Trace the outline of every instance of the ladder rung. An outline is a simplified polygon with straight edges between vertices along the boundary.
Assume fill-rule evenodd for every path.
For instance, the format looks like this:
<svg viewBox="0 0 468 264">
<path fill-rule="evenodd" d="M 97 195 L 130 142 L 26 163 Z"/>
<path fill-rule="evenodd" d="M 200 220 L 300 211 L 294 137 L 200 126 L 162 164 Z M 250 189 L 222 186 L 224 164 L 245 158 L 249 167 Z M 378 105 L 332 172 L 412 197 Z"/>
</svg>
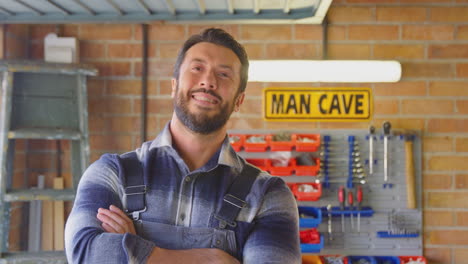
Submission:
<svg viewBox="0 0 468 264">
<path fill-rule="evenodd" d="M 61 190 L 51 189 L 17 189 L 7 192 L 4 196 L 4 200 L 8 202 L 21 201 L 47 200 L 61 200 L 66 201 L 75 199 L 75 193 L 73 189 L 65 189 Z"/>
<path fill-rule="evenodd" d="M 22 252 L 9 252 L 1 253 L 0 258 L 0 263 L 57 263 L 66 263 L 66 257 L 64 251 L 51 251 L 29 252 L 24 251 Z"/>
<path fill-rule="evenodd" d="M 81 138 L 81 134 L 79 131 L 70 129 L 58 129 L 36 128 L 23 128 L 21 129 L 10 130 L 8 133 L 8 138 L 12 139 L 21 138 L 49 139 L 51 140 L 56 139 L 61 139 L 78 140 Z"/>
</svg>

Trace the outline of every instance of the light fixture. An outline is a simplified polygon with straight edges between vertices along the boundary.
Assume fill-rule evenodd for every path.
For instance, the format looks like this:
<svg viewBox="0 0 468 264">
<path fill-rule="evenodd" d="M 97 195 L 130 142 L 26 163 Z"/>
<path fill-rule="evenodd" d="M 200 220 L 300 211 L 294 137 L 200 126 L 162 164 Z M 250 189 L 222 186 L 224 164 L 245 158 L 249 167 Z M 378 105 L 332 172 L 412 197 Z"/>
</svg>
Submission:
<svg viewBox="0 0 468 264">
<path fill-rule="evenodd" d="M 249 70 L 249 81 L 260 82 L 321 82 L 344 83 L 367 83 L 390 82 L 396 82 L 400 80 L 401 76 L 401 64 L 397 61 L 387 60 L 389 61 L 367 60 L 251 60 Z"/>
</svg>

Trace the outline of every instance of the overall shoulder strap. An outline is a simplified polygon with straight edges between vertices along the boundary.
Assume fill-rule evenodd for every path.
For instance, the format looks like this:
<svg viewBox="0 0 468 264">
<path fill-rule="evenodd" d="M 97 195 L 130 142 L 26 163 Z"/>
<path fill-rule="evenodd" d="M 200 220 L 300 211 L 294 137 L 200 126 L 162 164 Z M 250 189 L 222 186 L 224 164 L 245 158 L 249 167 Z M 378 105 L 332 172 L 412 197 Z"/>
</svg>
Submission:
<svg viewBox="0 0 468 264">
<path fill-rule="evenodd" d="M 119 177 L 124 188 L 126 199 L 126 213 L 135 221 L 140 219 L 140 213 L 146 211 L 146 205 L 145 196 L 147 189 L 144 179 L 144 173 L 143 166 L 138 157 L 135 151 L 132 151 L 118 156 L 119 161 L 121 167 L 119 169 Z"/>
<path fill-rule="evenodd" d="M 252 186 L 260 171 L 256 168 L 248 164 L 245 164 L 243 169 L 239 175 L 235 178 L 233 182 L 229 188 L 227 193 L 224 197 L 220 208 L 214 217 L 219 221 L 219 228 L 224 229 L 228 225 L 232 227 L 236 227 L 237 223 L 235 220 L 237 217 L 241 209 L 247 205 L 245 199 L 249 192 Z"/>
</svg>

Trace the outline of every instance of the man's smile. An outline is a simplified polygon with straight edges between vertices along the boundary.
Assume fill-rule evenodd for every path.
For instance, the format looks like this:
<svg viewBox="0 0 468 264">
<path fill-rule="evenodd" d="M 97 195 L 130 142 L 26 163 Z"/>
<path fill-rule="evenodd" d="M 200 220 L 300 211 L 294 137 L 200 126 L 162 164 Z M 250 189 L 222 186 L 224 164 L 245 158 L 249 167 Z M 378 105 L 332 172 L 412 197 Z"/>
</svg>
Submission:
<svg viewBox="0 0 468 264">
<path fill-rule="evenodd" d="M 192 93 L 192 98 L 198 101 L 207 102 L 207 103 L 216 104 L 218 103 L 218 100 L 217 100 L 211 96 L 205 93 L 194 93 L 193 95 Z"/>
<path fill-rule="evenodd" d="M 195 100 L 197 102 L 205 106 L 210 105 L 214 105 L 219 104 L 221 100 L 220 96 L 214 93 L 213 91 L 205 89 L 206 88 L 202 88 L 191 92 L 191 98 Z"/>
</svg>

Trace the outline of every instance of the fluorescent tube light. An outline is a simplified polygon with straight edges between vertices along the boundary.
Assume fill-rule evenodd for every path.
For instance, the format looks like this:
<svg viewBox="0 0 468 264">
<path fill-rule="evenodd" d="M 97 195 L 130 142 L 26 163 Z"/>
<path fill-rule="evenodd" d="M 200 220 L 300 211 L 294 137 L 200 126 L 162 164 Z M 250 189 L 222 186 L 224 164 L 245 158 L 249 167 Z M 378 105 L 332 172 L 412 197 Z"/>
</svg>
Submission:
<svg viewBox="0 0 468 264">
<path fill-rule="evenodd" d="M 371 83 L 384 82 L 396 82 L 400 80 L 401 76 L 401 64 L 397 61 L 359 60 L 251 60 L 249 70 L 249 81 L 258 82 L 320 82 L 343 83 L 360 83 L 367 82 Z"/>
</svg>

